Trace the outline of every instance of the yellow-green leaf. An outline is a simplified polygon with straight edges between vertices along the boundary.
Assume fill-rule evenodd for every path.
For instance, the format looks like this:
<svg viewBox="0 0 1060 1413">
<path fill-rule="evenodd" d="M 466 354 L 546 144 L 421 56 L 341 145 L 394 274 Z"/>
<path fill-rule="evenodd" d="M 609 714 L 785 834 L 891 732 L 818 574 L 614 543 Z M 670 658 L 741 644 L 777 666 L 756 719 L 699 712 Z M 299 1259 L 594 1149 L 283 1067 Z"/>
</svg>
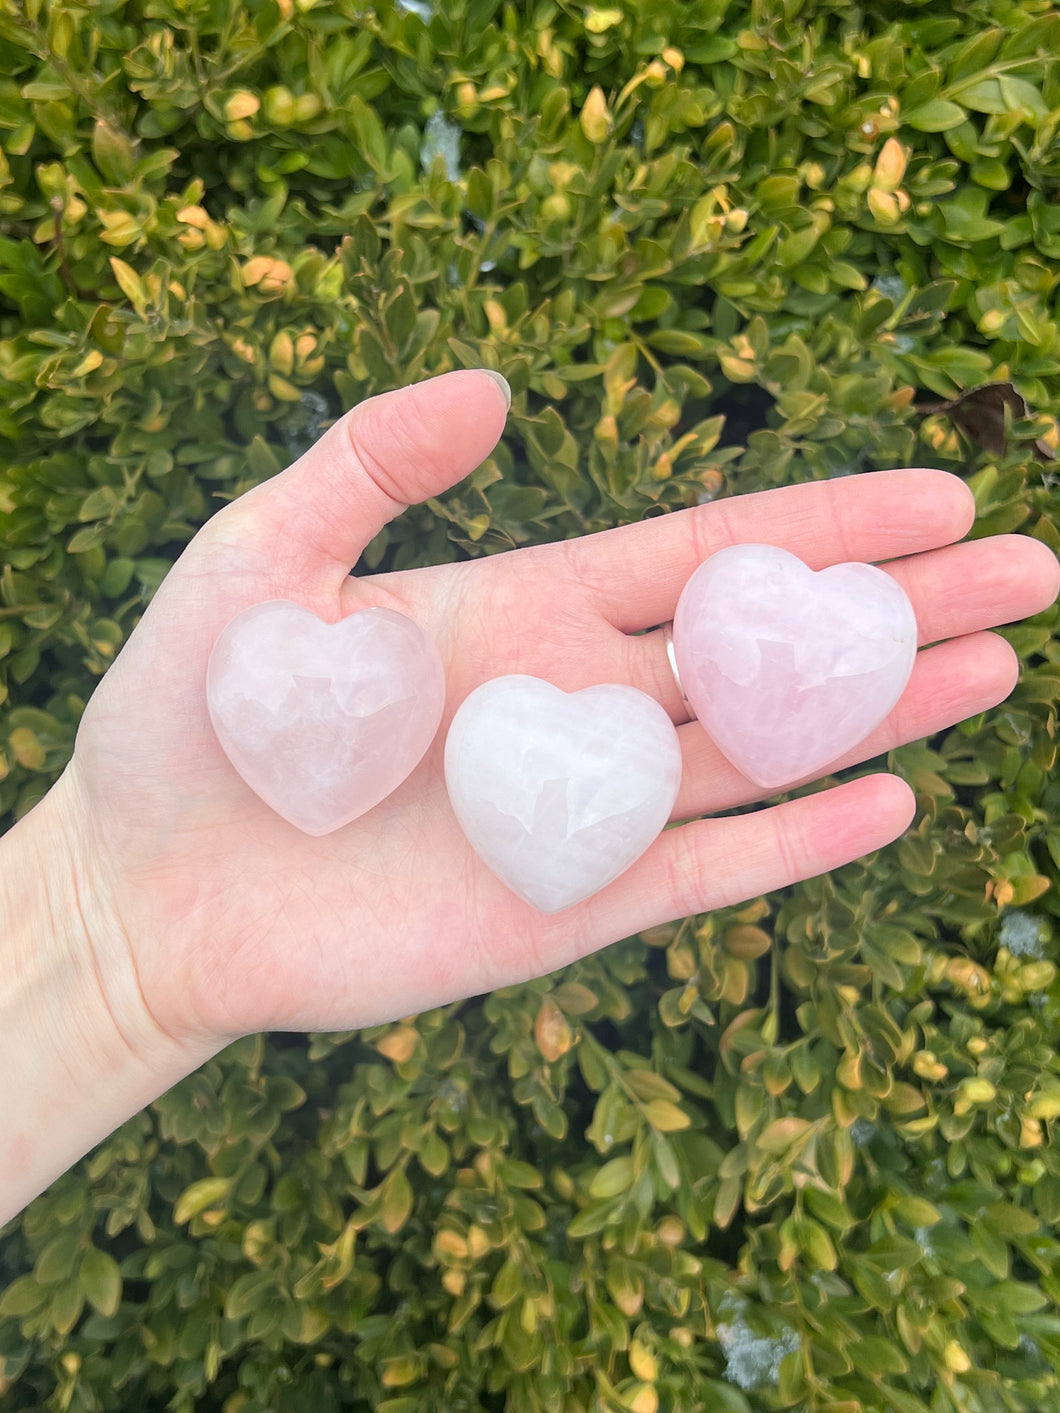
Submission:
<svg viewBox="0 0 1060 1413">
<path fill-rule="evenodd" d="M 81 1290 L 86 1299 L 100 1315 L 109 1318 L 116 1313 L 120 1305 L 123 1283 L 118 1263 L 110 1254 L 95 1247 L 90 1247 L 83 1257 L 79 1274 Z"/>
<path fill-rule="evenodd" d="M 179 1225 L 187 1222 L 197 1215 L 225 1198 L 231 1187 L 231 1178 L 209 1177 L 194 1182 L 180 1195 L 174 1207 L 174 1219 Z"/>
<path fill-rule="evenodd" d="M 382 1220 L 385 1230 L 392 1235 L 398 1232 L 410 1215 L 413 1203 L 413 1193 L 404 1169 L 396 1168 L 389 1174 L 383 1185 L 382 1196 Z"/>
<path fill-rule="evenodd" d="M 45 1303 L 48 1293 L 31 1274 L 26 1274 L 13 1281 L 0 1296 L 0 1318 L 17 1318 L 33 1313 Z"/>
<path fill-rule="evenodd" d="M 662 1098 L 653 1100 L 645 1106 L 643 1112 L 649 1124 L 659 1132 L 671 1132 L 688 1128 L 691 1124 L 691 1119 L 687 1113 L 671 1101 Z"/>
<path fill-rule="evenodd" d="M 623 1155 L 610 1160 L 597 1171 L 590 1184 L 590 1195 L 593 1199 L 602 1200 L 610 1199 L 628 1190 L 633 1181 L 634 1171 L 632 1158 L 627 1155 Z"/>
<path fill-rule="evenodd" d="M 810 1125 L 808 1120 L 791 1115 L 771 1122 L 757 1138 L 756 1145 L 761 1151 L 769 1153 L 778 1153 L 783 1151 L 806 1132 Z"/>
<path fill-rule="evenodd" d="M 580 116 L 580 125 L 585 136 L 595 145 L 600 145 L 610 136 L 613 126 L 613 120 L 602 88 L 597 85 L 592 88 L 582 108 Z"/>
<path fill-rule="evenodd" d="M 606 8 L 593 6 L 588 9 L 585 16 L 585 29 L 591 33 L 603 33 L 622 22 L 623 12 L 617 8 Z"/>
<path fill-rule="evenodd" d="M 109 261 L 117 283 L 137 312 L 142 314 L 146 308 L 147 300 L 147 291 L 138 274 L 128 263 L 118 257 L 110 257 Z"/>
</svg>

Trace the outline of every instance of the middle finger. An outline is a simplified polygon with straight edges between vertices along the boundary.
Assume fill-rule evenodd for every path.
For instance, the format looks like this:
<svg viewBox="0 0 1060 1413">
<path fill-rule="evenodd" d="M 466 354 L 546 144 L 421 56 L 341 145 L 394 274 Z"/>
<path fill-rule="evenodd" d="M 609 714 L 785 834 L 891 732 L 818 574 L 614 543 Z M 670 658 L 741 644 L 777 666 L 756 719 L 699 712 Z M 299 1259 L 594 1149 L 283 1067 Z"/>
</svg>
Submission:
<svg viewBox="0 0 1060 1413">
<path fill-rule="evenodd" d="M 766 790 L 748 779 L 724 756 L 697 721 L 678 728 L 683 764 L 680 791 L 670 820 L 685 820 L 759 802 L 845 768 L 871 760 L 903 744 L 929 737 L 1003 701 L 1013 689 L 1018 675 L 1018 662 L 1011 647 L 995 633 L 979 633 L 938 644 L 919 652 L 910 681 L 898 704 L 872 734 L 822 770 L 777 790 Z"/>
</svg>

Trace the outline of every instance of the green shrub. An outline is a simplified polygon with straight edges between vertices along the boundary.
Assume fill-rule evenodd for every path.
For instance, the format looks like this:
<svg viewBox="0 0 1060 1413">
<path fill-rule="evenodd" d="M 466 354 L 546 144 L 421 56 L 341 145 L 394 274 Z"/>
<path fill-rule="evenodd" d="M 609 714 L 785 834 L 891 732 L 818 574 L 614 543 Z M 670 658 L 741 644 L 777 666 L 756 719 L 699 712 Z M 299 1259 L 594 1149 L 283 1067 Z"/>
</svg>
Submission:
<svg viewBox="0 0 1060 1413">
<path fill-rule="evenodd" d="M 1060 259 L 1060 11 L 1046 0 L 854 6 L 841 0 L 648 0 L 351 4 L 351 0 L 0 0 L 0 809 L 17 816 L 41 797 L 68 757 L 80 710 L 181 547 L 214 507 L 282 467 L 345 407 L 380 390 L 461 365 L 501 367 L 515 392 L 504 442 L 465 485 L 394 522 L 365 556 L 372 569 L 480 555 L 775 484 L 921 461 L 966 473 L 981 511 L 975 534 L 1021 529 L 1060 549 L 1055 473 Z M 1056 981 L 1060 796 L 1053 769 L 1060 654 L 1054 611 L 1006 633 L 1025 663 L 1020 687 L 1004 707 L 891 759 L 920 797 L 918 824 L 892 849 L 784 894 L 628 941 L 548 979 L 356 1035 L 244 1039 L 124 1127 L 8 1228 L 0 1254 L 0 1387 L 7 1409 L 367 1410 L 389 1413 L 810 1409 L 824 1413 L 1060 1410 L 1060 982 Z"/>
</svg>

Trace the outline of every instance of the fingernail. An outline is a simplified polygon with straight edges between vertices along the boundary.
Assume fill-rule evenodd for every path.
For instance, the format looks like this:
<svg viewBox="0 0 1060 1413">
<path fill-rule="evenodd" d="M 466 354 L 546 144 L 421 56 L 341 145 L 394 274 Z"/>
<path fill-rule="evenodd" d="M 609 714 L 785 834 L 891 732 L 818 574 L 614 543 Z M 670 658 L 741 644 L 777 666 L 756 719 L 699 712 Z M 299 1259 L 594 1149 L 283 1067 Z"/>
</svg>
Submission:
<svg viewBox="0 0 1060 1413">
<path fill-rule="evenodd" d="M 510 409 L 512 400 L 512 394 L 510 386 L 507 380 L 500 372 L 490 369 L 482 368 L 481 371 L 494 380 L 503 393 L 506 403 L 506 408 Z"/>
</svg>

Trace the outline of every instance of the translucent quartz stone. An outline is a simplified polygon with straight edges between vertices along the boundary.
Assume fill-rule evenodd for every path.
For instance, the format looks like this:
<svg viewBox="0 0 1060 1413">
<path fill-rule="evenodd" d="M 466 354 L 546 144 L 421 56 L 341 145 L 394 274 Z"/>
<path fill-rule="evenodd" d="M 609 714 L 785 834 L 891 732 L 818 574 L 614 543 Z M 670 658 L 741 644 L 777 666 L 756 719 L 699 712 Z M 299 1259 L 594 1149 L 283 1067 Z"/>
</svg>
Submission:
<svg viewBox="0 0 1060 1413">
<path fill-rule="evenodd" d="M 748 544 L 729 547 L 708 558 L 691 576 L 679 600 L 673 623 L 674 651 L 684 690 L 702 725 L 725 756 L 747 777 L 769 791 L 818 775 L 870 735 L 896 704 L 908 681 L 916 655 L 918 626 L 909 600 L 890 574 L 865 563 L 844 563 L 814 573 L 793 554 L 773 546 Z"/>
<path fill-rule="evenodd" d="M 651 698 L 629 686 L 600 684 L 569 695 L 546 681 L 527 676 L 506 676 L 487 682 L 471 693 L 455 714 L 445 747 L 445 772 L 451 803 L 466 836 L 485 863 L 511 890 L 540 911 L 550 913 L 572 906 L 613 881 L 647 849 L 667 822 L 678 792 L 683 762 L 676 732 L 666 712 Z"/>
<path fill-rule="evenodd" d="M 221 745 L 243 780 L 277 813 L 308 835 L 325 835 L 358 818 L 392 792 L 419 763 L 437 731 L 445 703 L 444 669 L 433 641 L 413 620 L 386 608 L 367 608 L 329 625 L 300 605 L 280 600 L 261 603 L 240 614 L 225 627 L 213 648 L 207 671 L 207 700 L 211 720 Z"/>
</svg>

